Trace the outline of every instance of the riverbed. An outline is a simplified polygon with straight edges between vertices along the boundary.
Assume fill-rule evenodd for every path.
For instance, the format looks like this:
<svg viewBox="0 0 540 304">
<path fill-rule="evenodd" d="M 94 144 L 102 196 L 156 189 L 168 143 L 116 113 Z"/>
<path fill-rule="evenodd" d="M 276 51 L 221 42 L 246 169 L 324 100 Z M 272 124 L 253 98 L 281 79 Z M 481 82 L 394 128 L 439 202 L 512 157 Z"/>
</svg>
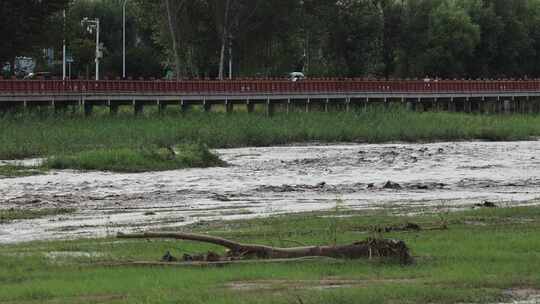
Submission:
<svg viewBox="0 0 540 304">
<path fill-rule="evenodd" d="M 227 167 L 130 174 L 98 172 L 53 171 L 45 175 L 7 179 L 0 179 L 0 209 L 74 208 L 75 213 L 30 220 L 20 220 L 0 224 L 0 244 L 38 240 L 101 237 L 118 233 L 176 227 L 203 221 L 240 219 L 277 214 L 333 209 L 337 206 L 358 210 L 387 208 L 401 212 L 428 212 L 468 208 L 488 201 L 500 206 L 540 205 L 540 141 L 518 142 L 454 142 L 423 144 L 357 144 L 323 145 L 319 144 L 253 148 L 223 149 L 214 151 L 227 163 Z"/>
</svg>

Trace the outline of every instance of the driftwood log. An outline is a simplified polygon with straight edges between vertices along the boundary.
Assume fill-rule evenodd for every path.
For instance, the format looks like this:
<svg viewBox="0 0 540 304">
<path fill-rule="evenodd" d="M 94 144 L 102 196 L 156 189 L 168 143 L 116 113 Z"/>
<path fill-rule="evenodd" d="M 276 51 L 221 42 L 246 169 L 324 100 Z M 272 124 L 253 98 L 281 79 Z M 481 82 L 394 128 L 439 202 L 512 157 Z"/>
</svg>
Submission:
<svg viewBox="0 0 540 304">
<path fill-rule="evenodd" d="M 118 234 L 118 238 L 129 239 L 140 239 L 165 238 L 194 241 L 208 243 L 218 245 L 229 249 L 227 256 L 223 257 L 211 252 L 202 259 L 208 261 L 216 261 L 257 258 L 262 259 L 292 259 L 306 257 L 324 257 L 344 259 L 377 258 L 392 258 L 397 259 L 403 264 L 411 264 L 413 259 L 408 248 L 404 242 L 400 240 L 376 239 L 371 238 L 363 241 L 347 245 L 329 246 L 307 246 L 301 247 L 281 248 L 255 244 L 245 244 L 218 237 L 198 234 L 163 232 L 162 233 Z M 184 257 L 184 260 L 189 260 L 189 255 L 188 258 Z"/>
</svg>

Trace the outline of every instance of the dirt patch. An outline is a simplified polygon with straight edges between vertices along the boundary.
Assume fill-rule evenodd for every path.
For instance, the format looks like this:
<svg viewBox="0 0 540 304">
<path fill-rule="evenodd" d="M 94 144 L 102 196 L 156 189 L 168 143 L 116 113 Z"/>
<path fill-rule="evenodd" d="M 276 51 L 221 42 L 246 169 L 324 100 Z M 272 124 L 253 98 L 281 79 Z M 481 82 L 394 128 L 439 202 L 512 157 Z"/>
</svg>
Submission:
<svg viewBox="0 0 540 304">
<path fill-rule="evenodd" d="M 45 254 L 46 257 L 53 260 L 65 259 L 76 258 L 88 258 L 86 259 L 101 257 L 105 255 L 103 253 L 95 252 L 70 251 L 52 251 Z"/>
<path fill-rule="evenodd" d="M 320 290 L 342 288 L 358 288 L 367 287 L 380 284 L 403 284 L 415 282 L 413 279 L 374 279 L 358 280 L 335 278 L 326 278 L 319 280 L 266 280 L 244 281 L 232 282 L 225 285 L 226 288 L 236 291 L 280 291 L 290 289 L 309 289 Z"/>
<path fill-rule="evenodd" d="M 527 304 L 536 304 L 540 303 L 540 289 L 530 288 L 514 288 L 506 290 L 502 293 L 510 298 L 515 301 L 512 303 Z"/>
</svg>

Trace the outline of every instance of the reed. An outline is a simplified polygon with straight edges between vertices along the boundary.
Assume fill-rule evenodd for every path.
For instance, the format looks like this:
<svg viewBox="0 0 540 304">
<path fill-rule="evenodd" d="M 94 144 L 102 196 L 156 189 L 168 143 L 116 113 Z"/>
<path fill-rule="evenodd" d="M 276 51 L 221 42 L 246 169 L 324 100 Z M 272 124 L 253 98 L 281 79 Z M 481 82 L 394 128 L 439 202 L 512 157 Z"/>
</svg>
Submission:
<svg viewBox="0 0 540 304">
<path fill-rule="evenodd" d="M 203 143 L 212 148 L 220 148 L 250 146 L 264 146 L 316 141 L 329 143 L 338 142 L 363 142 L 376 143 L 398 141 L 416 142 L 421 141 L 496 140 L 504 141 L 515 140 L 526 140 L 540 135 L 540 115 L 481 115 L 457 113 L 417 113 L 398 109 L 394 110 L 373 109 L 365 111 L 346 113 L 341 112 L 325 113 L 279 113 L 272 117 L 266 117 L 261 114 L 235 113 L 231 114 L 194 112 L 184 115 L 173 113 L 163 115 L 153 114 L 137 117 L 127 114 L 114 117 L 100 115 L 89 118 L 78 116 L 20 116 L 4 117 L 0 119 L 0 159 L 16 159 L 41 156 L 66 155 L 99 149 L 135 149 L 146 146 L 172 146 L 185 143 Z"/>
</svg>

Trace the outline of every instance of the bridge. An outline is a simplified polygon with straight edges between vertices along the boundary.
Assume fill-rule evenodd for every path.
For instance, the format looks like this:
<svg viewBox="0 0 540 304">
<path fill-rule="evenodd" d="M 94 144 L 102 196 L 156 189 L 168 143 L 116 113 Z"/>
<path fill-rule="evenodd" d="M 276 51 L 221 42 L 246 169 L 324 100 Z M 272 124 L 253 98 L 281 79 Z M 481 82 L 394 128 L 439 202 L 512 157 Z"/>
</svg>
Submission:
<svg viewBox="0 0 540 304">
<path fill-rule="evenodd" d="M 353 79 L 311 79 L 294 82 L 282 79 L 236 79 L 238 80 L 220 81 L 194 80 L 186 81 L 142 80 L 105 80 L 101 81 L 81 80 L 0 80 L 0 110 L 30 109 L 37 107 L 51 107 L 57 110 L 69 108 L 80 109 L 89 116 L 97 105 L 109 107 L 112 114 L 117 113 L 119 106 L 132 106 L 135 113 L 142 113 L 145 106 L 153 105 L 158 107 L 160 111 L 171 106 L 176 106 L 185 111 L 193 106 L 200 106 L 206 111 L 210 111 L 213 105 L 223 105 L 227 112 L 233 111 L 235 106 L 244 105 L 248 112 L 253 112 L 257 104 L 263 105 L 267 114 L 271 115 L 277 108 L 287 112 L 300 109 L 304 111 L 319 110 L 324 111 L 341 110 L 348 111 L 354 108 L 376 105 L 389 106 L 397 103 L 418 111 L 434 110 L 443 111 L 488 112 L 519 112 L 523 113 L 540 112 L 540 80 L 375 80 Z"/>
</svg>

